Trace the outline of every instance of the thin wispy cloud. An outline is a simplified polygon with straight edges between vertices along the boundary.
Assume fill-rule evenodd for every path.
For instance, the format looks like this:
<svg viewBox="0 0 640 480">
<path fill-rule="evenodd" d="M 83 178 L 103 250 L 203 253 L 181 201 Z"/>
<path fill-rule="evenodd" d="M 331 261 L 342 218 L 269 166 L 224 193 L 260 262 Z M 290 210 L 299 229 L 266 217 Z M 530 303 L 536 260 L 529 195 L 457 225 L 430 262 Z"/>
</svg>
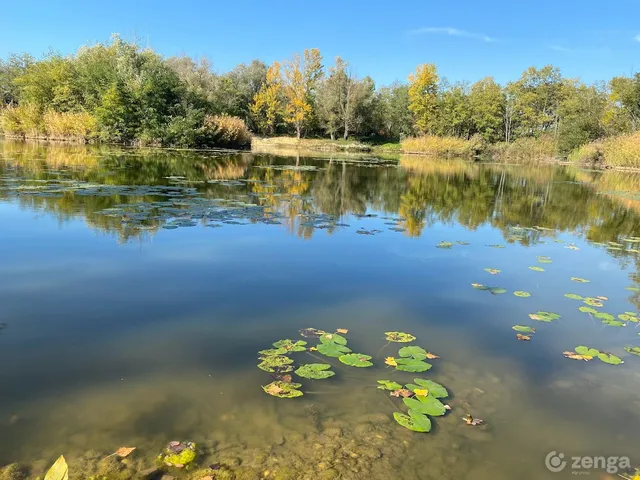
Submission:
<svg viewBox="0 0 640 480">
<path fill-rule="evenodd" d="M 552 45 L 548 47 L 552 50 L 564 53 L 570 55 L 586 55 L 601 54 L 605 54 L 609 52 L 609 48 L 587 49 L 582 49 L 570 48 L 559 45 Z"/>
<path fill-rule="evenodd" d="M 634 37 L 634 40 L 640 42 L 640 33 Z"/>
<path fill-rule="evenodd" d="M 423 27 L 425 28 L 416 29 L 409 32 L 411 35 L 432 34 L 441 34 L 451 36 L 460 37 L 483 41 L 484 42 L 496 42 L 496 39 L 487 35 L 471 32 L 450 27 Z"/>
</svg>

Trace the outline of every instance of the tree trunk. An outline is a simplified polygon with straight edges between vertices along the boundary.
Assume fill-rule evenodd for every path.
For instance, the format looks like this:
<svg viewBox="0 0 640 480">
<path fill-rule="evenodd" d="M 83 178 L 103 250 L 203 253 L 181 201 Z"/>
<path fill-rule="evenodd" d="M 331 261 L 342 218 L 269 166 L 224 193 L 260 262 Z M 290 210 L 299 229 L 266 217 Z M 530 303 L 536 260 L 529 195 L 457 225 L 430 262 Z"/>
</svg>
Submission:
<svg viewBox="0 0 640 480">
<path fill-rule="evenodd" d="M 330 134 L 331 141 L 335 141 L 335 134 L 336 133 L 332 132 Z"/>
<path fill-rule="evenodd" d="M 346 140 L 348 139 L 349 131 L 349 127 L 347 123 L 345 121 L 344 130 L 344 137 L 343 135 L 344 140 Z"/>
<path fill-rule="evenodd" d="M 296 131 L 297 139 L 300 139 L 301 137 L 301 126 L 302 125 L 298 124 L 296 126 Z"/>
</svg>

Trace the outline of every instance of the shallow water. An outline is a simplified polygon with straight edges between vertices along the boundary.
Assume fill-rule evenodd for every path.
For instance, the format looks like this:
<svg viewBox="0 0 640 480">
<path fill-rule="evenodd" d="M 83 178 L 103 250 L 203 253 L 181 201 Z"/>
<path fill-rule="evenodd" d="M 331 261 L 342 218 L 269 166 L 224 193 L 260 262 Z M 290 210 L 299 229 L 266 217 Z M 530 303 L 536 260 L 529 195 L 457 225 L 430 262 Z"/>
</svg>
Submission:
<svg viewBox="0 0 640 480">
<path fill-rule="evenodd" d="M 638 286 L 636 243 L 623 241 L 640 233 L 637 180 L 634 175 L 403 158 L 399 160 L 279 157 L 267 155 L 141 151 L 99 147 L 50 147 L 0 142 L 0 322 L 7 325 L 0 332 L 0 464 L 22 462 L 37 476 L 62 453 L 68 459 L 72 478 L 89 478 L 105 467 L 99 460 L 124 444 L 139 449 L 123 463 L 106 462 L 124 478 L 133 470 L 147 468 L 169 440 L 192 440 L 202 449 L 201 466 L 222 463 L 219 478 L 330 478 L 509 479 L 572 478 L 570 467 L 555 475 L 545 468 L 545 455 L 554 450 L 569 456 L 627 455 L 635 465 L 640 447 L 640 359 L 623 351 L 624 345 L 640 346 L 638 322 L 615 328 L 577 309 L 583 302 L 563 297 L 563 293 L 608 297 L 601 310 L 615 315 L 638 309 L 638 294 L 624 288 Z M 373 356 L 374 367 L 355 369 L 313 352 L 293 353 L 296 364 L 323 361 L 333 364 L 336 376 L 327 380 L 302 380 L 304 396 L 291 400 L 268 397 L 259 387 L 273 380 L 257 367 L 257 351 L 282 338 L 300 339 L 299 328 L 348 329 L 349 348 Z M 451 412 L 435 419 L 429 434 L 412 433 L 394 422 L 392 414 L 407 407 L 374 386 L 387 377 L 408 384 L 415 377 L 430 378 L 449 388 Z M 440 356 L 430 371 L 420 374 L 397 372 L 383 365 L 402 345 L 385 342 L 384 331 L 407 331 L 418 337 L 415 343 Z M 562 352 L 582 344 L 619 355 L 624 365 L 566 360 Z M 530 325 L 538 329 L 530 342 L 517 342 L 512 325 Z M 563 317 L 551 323 L 531 321 L 527 315 L 540 310 L 556 312 Z M 471 288 L 475 282 L 508 290 L 499 296 Z M 469 413 L 486 421 L 483 427 L 468 427 L 460 418 Z M 537 256 L 551 256 L 552 264 L 538 264 Z M 532 293 L 528 299 L 512 295 L 516 289 Z M 450 249 L 435 248 L 440 241 L 454 242 Z M 573 283 L 572 276 L 590 279 L 590 283 Z M 500 275 L 489 275 L 484 268 L 501 269 Z"/>
</svg>

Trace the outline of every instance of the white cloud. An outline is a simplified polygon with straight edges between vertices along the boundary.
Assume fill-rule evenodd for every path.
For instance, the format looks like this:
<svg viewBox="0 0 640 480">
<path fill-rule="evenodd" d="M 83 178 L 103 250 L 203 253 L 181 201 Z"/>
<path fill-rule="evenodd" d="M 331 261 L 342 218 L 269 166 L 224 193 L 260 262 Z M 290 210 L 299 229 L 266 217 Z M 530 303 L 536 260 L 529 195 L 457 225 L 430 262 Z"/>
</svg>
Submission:
<svg viewBox="0 0 640 480">
<path fill-rule="evenodd" d="M 605 54 L 609 53 L 609 48 L 585 49 L 578 49 L 565 47 L 558 45 L 552 45 L 548 47 L 552 50 L 560 52 L 571 55 L 594 55 Z"/>
<path fill-rule="evenodd" d="M 410 31 L 409 33 L 413 35 L 428 34 L 442 34 L 450 36 L 454 36 L 468 38 L 482 41 L 487 42 L 495 42 L 496 39 L 484 34 L 480 34 L 466 31 L 450 27 L 426 27 Z"/>
<path fill-rule="evenodd" d="M 639 34 L 635 36 L 634 39 L 636 41 L 640 42 L 640 34 Z"/>
</svg>

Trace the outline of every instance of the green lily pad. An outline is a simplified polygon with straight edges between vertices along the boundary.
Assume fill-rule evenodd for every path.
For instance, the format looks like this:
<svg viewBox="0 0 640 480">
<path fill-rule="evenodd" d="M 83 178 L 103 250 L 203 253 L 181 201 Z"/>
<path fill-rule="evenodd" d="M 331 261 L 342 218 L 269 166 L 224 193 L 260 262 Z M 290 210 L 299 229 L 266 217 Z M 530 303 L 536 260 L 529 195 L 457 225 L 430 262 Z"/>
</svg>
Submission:
<svg viewBox="0 0 640 480">
<path fill-rule="evenodd" d="M 612 354 L 607 353 L 603 352 L 600 352 L 597 356 L 599 359 L 605 363 L 613 365 L 618 365 L 624 363 L 620 358 Z"/>
<path fill-rule="evenodd" d="M 351 352 L 351 349 L 345 346 L 334 343 L 322 343 L 317 346 L 317 351 L 322 354 L 326 356 L 334 358 L 338 358 L 343 355 Z"/>
<path fill-rule="evenodd" d="M 438 399 L 430 395 L 425 396 L 418 396 L 415 398 L 404 398 L 403 401 L 410 409 L 422 414 L 434 416 L 443 416 L 446 412 L 446 408 Z"/>
<path fill-rule="evenodd" d="M 626 323 L 616 320 L 612 320 L 606 319 L 601 322 L 607 326 L 620 327 L 626 326 Z"/>
<path fill-rule="evenodd" d="M 343 346 L 347 344 L 347 339 L 344 337 L 338 334 L 334 333 L 325 333 L 320 337 L 320 341 L 324 344 L 328 344 L 333 343 L 340 345 L 344 345 Z"/>
<path fill-rule="evenodd" d="M 529 314 L 529 317 L 533 320 L 545 322 L 550 322 L 558 319 L 562 317 L 558 314 L 551 312 L 543 311 L 539 311 L 534 314 Z"/>
<path fill-rule="evenodd" d="M 604 320 L 610 321 L 615 320 L 615 317 L 612 315 L 608 313 L 604 312 L 598 312 L 594 314 L 594 317 Z"/>
<path fill-rule="evenodd" d="M 596 349 L 587 347 L 585 346 L 579 346 L 575 348 L 575 352 L 581 355 L 594 357 L 598 355 L 600 351 Z"/>
<path fill-rule="evenodd" d="M 290 366 L 294 361 L 290 358 L 286 356 L 274 355 L 276 356 L 272 356 L 260 357 L 262 361 L 258 366 L 262 370 L 272 373 L 278 372 L 279 373 L 288 372 L 294 369 Z"/>
<path fill-rule="evenodd" d="M 379 389 L 392 391 L 401 389 L 402 385 L 393 381 L 389 380 L 378 380 L 377 383 L 380 384 L 377 388 Z"/>
<path fill-rule="evenodd" d="M 465 246 L 470 245 L 470 243 L 465 241 L 461 241 L 459 240 L 455 242 L 458 245 Z"/>
<path fill-rule="evenodd" d="M 492 295 L 494 295 L 503 294 L 507 292 L 507 290 L 503 288 L 497 287 L 490 287 L 489 290 Z"/>
<path fill-rule="evenodd" d="M 417 338 L 411 334 L 400 332 L 385 332 L 386 338 L 389 342 L 404 343 L 408 343 L 413 341 Z"/>
<path fill-rule="evenodd" d="M 444 386 L 433 381 L 419 378 L 415 378 L 414 382 L 421 387 L 426 388 L 428 391 L 430 396 L 437 398 L 441 398 L 448 397 L 448 392 Z"/>
<path fill-rule="evenodd" d="M 623 313 L 630 316 L 634 316 L 637 317 L 639 313 L 635 312 L 626 311 L 626 312 Z"/>
<path fill-rule="evenodd" d="M 539 256 L 538 255 L 537 260 L 539 263 L 548 264 L 552 263 L 552 259 L 550 257 L 544 256 Z"/>
<path fill-rule="evenodd" d="M 584 313 L 587 313 L 596 314 L 599 312 L 593 308 L 584 306 L 582 306 L 578 308 L 578 310 Z"/>
<path fill-rule="evenodd" d="M 481 284 L 477 283 L 473 283 L 471 284 L 474 289 L 481 290 L 488 290 L 491 288 Z"/>
<path fill-rule="evenodd" d="M 497 269 L 485 268 L 484 270 L 489 273 L 493 275 L 501 273 L 501 270 Z"/>
<path fill-rule="evenodd" d="M 269 349 L 258 351 L 259 355 L 264 356 L 286 355 L 288 352 L 286 349 L 282 348 L 276 348 L 278 349 L 271 348 L 273 349 Z"/>
<path fill-rule="evenodd" d="M 516 325 L 512 327 L 512 329 L 518 332 L 527 333 L 534 333 L 537 331 L 533 328 L 528 326 Z"/>
<path fill-rule="evenodd" d="M 582 283 L 588 283 L 591 281 L 586 279 L 578 277 L 571 277 L 571 280 L 575 282 Z"/>
<path fill-rule="evenodd" d="M 299 367 L 295 372 L 299 376 L 303 378 L 314 379 L 325 379 L 334 376 L 335 372 L 329 370 L 332 366 L 328 364 L 324 364 L 317 363 L 313 364 L 306 364 Z"/>
<path fill-rule="evenodd" d="M 583 304 L 584 303 L 590 306 L 599 307 L 603 307 L 604 305 L 602 302 L 597 299 L 589 298 L 587 298 L 583 300 Z"/>
<path fill-rule="evenodd" d="M 339 356 L 339 361 L 347 365 L 354 367 L 369 367 L 374 364 L 370 361 L 372 357 L 368 355 L 357 353 L 352 353 L 343 355 Z"/>
<path fill-rule="evenodd" d="M 570 299 L 579 300 L 583 300 L 584 297 L 581 296 L 576 294 L 568 293 L 569 294 L 564 294 L 565 297 Z"/>
<path fill-rule="evenodd" d="M 522 298 L 527 298 L 531 296 L 532 295 L 528 292 L 524 291 L 516 291 L 515 290 L 514 295 Z"/>
<path fill-rule="evenodd" d="M 435 246 L 438 248 L 444 248 L 448 249 L 452 247 L 454 245 L 450 242 L 441 241 L 438 245 Z"/>
<path fill-rule="evenodd" d="M 414 411 L 409 410 L 409 415 L 404 414 L 399 412 L 394 412 L 393 416 L 397 423 L 406 428 L 412 431 L 424 433 L 431 431 L 431 423 L 430 419 L 426 416 Z"/>
<path fill-rule="evenodd" d="M 309 327 L 310 328 L 306 328 L 299 330 L 299 332 L 303 337 L 310 338 L 318 338 L 327 332 L 325 332 L 325 331 Z"/>
<path fill-rule="evenodd" d="M 536 266 L 529 266 L 528 268 L 533 271 L 542 272 L 546 271 L 544 270 L 546 269 Z"/>
<path fill-rule="evenodd" d="M 283 349 L 288 352 L 299 352 L 306 351 L 307 342 L 301 340 L 293 342 L 295 341 L 289 339 L 281 340 L 272 344 L 275 349 Z"/>
<path fill-rule="evenodd" d="M 400 371 L 404 371 L 408 372 L 417 373 L 426 371 L 433 367 L 432 365 L 424 361 L 411 358 L 399 358 L 395 360 L 397 364 L 396 369 Z"/>
<path fill-rule="evenodd" d="M 268 394 L 280 398 L 293 398 L 298 397 L 304 394 L 299 389 L 302 385 L 298 383 L 288 383 L 280 381 L 275 381 L 265 386 L 262 386 L 263 390 Z"/>
<path fill-rule="evenodd" d="M 624 346 L 624 350 L 631 354 L 635 355 L 640 356 L 640 347 L 635 346 L 635 347 Z"/>
<path fill-rule="evenodd" d="M 618 317 L 621 320 L 626 322 L 630 321 L 633 322 L 637 322 L 640 320 L 635 316 L 634 316 L 626 314 L 619 314 Z"/>
<path fill-rule="evenodd" d="M 422 348 L 418 346 L 408 346 L 400 349 L 399 352 L 400 357 L 407 358 L 405 357 L 410 357 L 417 360 L 425 360 L 427 356 L 427 351 Z"/>
<path fill-rule="evenodd" d="M 632 286 L 628 286 L 630 287 L 625 287 L 625 289 L 631 291 L 636 292 L 640 292 L 640 288 L 638 287 Z"/>
</svg>

